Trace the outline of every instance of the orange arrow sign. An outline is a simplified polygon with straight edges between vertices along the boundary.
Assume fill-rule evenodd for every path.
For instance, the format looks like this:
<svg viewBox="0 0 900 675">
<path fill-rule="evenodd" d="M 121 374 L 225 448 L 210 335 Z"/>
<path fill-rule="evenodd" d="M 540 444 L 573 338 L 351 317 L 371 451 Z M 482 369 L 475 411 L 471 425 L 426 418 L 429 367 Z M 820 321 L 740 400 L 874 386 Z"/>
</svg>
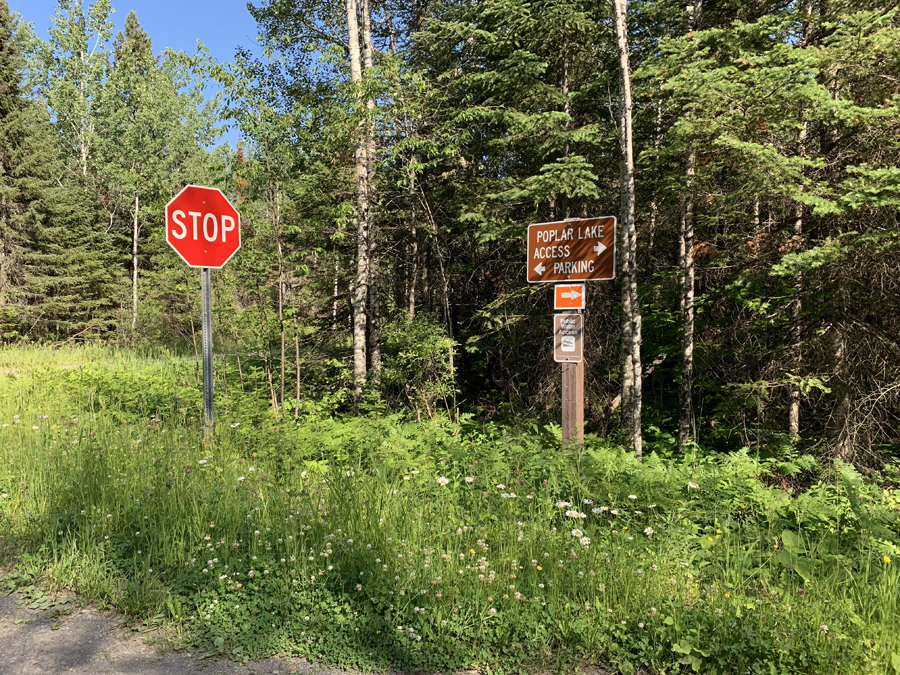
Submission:
<svg viewBox="0 0 900 675">
<path fill-rule="evenodd" d="M 584 284 L 557 284 L 555 287 L 554 306 L 554 310 L 571 309 L 581 310 L 585 308 L 585 289 Z"/>
</svg>

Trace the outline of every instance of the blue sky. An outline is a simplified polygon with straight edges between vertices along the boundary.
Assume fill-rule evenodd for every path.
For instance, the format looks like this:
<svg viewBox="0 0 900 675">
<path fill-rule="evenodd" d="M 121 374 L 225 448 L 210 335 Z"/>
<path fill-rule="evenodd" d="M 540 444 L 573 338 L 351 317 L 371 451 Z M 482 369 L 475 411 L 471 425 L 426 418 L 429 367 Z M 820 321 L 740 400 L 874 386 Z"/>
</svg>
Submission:
<svg viewBox="0 0 900 675">
<path fill-rule="evenodd" d="M 257 32 L 256 23 L 246 8 L 247 0 L 113 0 L 114 13 L 112 17 L 119 31 L 122 27 L 129 12 L 134 10 L 140 22 L 153 40 L 154 49 L 157 53 L 166 47 L 189 52 L 195 51 L 197 39 L 203 41 L 216 59 L 222 61 L 231 60 L 238 45 L 253 49 Z M 45 39 L 58 4 L 57 0 L 10 0 L 11 9 L 20 14 L 33 25 L 39 37 Z"/>
<path fill-rule="evenodd" d="M 257 25 L 247 9 L 245 0 L 113 0 L 115 31 L 121 30 L 128 13 L 134 9 L 141 24 L 152 39 L 154 50 L 157 54 L 167 47 L 190 53 L 195 52 L 198 39 L 202 41 L 217 61 L 231 61 L 237 46 L 241 46 L 260 53 L 256 45 Z M 12 11 L 19 13 L 32 25 L 40 38 L 47 39 L 52 17 L 58 5 L 58 0 L 9 0 Z M 226 133 L 225 139 L 234 144 L 237 137 L 236 132 Z M 85 0 L 85 5 L 90 4 L 91 0 Z M 254 4 L 261 4 L 258 0 L 254 0 Z"/>
</svg>

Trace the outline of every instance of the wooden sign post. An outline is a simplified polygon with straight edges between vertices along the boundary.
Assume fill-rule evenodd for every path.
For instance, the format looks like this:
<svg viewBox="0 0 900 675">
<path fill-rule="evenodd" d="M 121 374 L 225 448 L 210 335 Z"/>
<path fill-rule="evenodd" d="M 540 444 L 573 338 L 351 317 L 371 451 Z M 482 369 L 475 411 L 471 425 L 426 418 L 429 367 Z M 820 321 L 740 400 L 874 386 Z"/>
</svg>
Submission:
<svg viewBox="0 0 900 675">
<path fill-rule="evenodd" d="M 584 440 L 584 370 L 583 347 L 583 315 L 576 310 L 554 315 L 554 360 L 562 364 L 562 439 L 563 447 L 582 444 Z"/>
<path fill-rule="evenodd" d="M 616 221 L 615 217 L 606 217 L 543 223 L 529 226 L 527 242 L 527 279 L 529 283 L 555 283 L 554 309 L 560 312 L 554 315 L 553 359 L 562 365 L 562 443 L 564 448 L 580 445 L 584 442 L 584 317 L 586 290 L 583 281 L 598 280 L 612 280 L 615 275 L 615 238 Z"/>
</svg>

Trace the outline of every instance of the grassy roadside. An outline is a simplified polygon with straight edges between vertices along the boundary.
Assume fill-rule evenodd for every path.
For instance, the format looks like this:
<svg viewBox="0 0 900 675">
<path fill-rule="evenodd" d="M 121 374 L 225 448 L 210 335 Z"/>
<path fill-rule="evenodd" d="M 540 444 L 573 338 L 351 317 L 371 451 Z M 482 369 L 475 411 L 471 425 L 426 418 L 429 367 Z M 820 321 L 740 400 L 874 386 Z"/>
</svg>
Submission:
<svg viewBox="0 0 900 675">
<path fill-rule="evenodd" d="M 0 587 L 35 577 L 172 628 L 186 644 L 200 644 L 242 659 L 287 652 L 370 670 L 398 667 L 443 670 L 477 667 L 502 672 L 554 669 L 579 661 L 605 664 L 615 671 L 754 673 L 900 673 L 899 494 L 866 481 L 849 467 L 813 466 L 811 457 L 794 460 L 813 479 L 790 495 L 768 478 L 787 467 L 757 460 L 745 451 L 677 463 L 650 458 L 642 465 L 600 439 L 590 439 L 583 452 L 560 453 L 554 429 L 529 431 L 437 421 L 414 425 L 395 416 L 343 420 L 309 411 L 297 424 L 277 425 L 243 396 L 222 400 L 217 435 L 202 438 L 193 364 L 165 355 L 144 358 L 127 352 L 58 350 L 44 360 L 37 349 L 1 352 L 0 365 L 20 364 L 0 382 L 0 546 L 12 545 L 26 557 Z"/>
</svg>

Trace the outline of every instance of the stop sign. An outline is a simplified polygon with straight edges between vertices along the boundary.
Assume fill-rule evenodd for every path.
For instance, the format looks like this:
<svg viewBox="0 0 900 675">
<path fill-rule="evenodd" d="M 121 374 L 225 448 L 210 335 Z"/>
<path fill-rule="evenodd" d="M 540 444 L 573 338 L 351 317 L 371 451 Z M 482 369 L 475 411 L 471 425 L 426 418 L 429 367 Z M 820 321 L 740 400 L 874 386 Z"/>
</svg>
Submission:
<svg viewBox="0 0 900 675">
<path fill-rule="evenodd" d="M 186 263 L 192 267 L 222 268 L 241 246 L 240 216 L 219 189 L 188 185 L 166 205 L 166 240 Z"/>
</svg>

